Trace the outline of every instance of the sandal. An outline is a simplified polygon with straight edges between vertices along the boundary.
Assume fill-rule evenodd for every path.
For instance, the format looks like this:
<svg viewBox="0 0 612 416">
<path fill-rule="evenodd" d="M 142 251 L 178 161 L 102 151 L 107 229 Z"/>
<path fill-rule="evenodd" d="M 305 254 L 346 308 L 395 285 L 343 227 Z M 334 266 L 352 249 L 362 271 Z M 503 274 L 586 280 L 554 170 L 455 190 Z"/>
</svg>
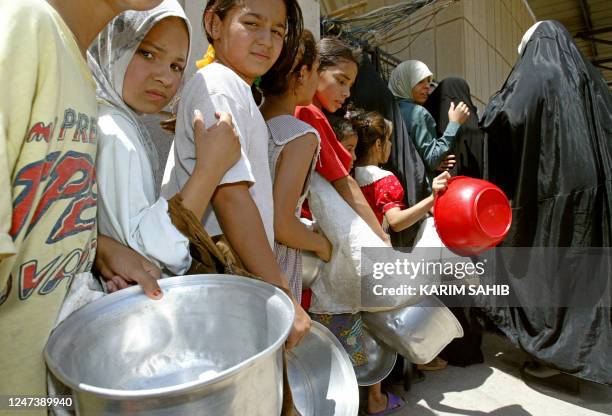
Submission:
<svg viewBox="0 0 612 416">
<path fill-rule="evenodd" d="M 380 416 L 389 415 L 394 413 L 405 407 L 406 402 L 399 397 L 390 392 L 385 392 L 387 399 L 387 405 L 385 409 L 380 412 L 372 413 L 364 412 L 365 415 L 370 416 Z"/>
</svg>

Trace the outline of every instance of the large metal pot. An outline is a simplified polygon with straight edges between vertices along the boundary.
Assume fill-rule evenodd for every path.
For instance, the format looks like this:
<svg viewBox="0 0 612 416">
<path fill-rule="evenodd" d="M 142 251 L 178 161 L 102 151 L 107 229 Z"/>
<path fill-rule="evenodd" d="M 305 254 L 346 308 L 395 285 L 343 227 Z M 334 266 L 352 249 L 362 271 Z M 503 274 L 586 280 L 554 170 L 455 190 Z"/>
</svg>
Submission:
<svg viewBox="0 0 612 416">
<path fill-rule="evenodd" d="M 418 304 L 389 311 L 381 312 L 362 312 L 362 318 L 370 333 L 415 364 L 425 364 L 432 360 L 455 338 L 463 337 L 463 330 L 460 324 L 452 313 L 439 299 L 432 295 L 424 297 Z"/>
<path fill-rule="evenodd" d="M 128 288 L 95 301 L 72 314 L 53 331 L 44 352 L 49 369 L 62 382 L 72 389 L 78 413 L 86 415 L 223 415 L 279 415 L 282 403 L 282 347 L 289 333 L 294 317 L 294 309 L 290 300 L 281 290 L 262 282 L 237 276 L 219 275 L 195 275 L 159 280 L 165 296 L 160 301 L 147 299 L 139 287 Z"/>
</svg>

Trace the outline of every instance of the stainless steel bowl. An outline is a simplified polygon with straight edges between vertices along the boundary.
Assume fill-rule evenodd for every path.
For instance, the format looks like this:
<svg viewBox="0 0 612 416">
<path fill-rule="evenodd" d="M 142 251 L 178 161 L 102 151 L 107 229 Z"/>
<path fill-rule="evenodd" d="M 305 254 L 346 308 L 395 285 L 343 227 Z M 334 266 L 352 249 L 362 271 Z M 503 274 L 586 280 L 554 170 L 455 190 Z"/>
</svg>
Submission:
<svg viewBox="0 0 612 416">
<path fill-rule="evenodd" d="M 440 353 L 445 346 L 449 344 L 452 340 L 463 336 L 463 329 L 455 317 L 445 305 L 436 296 L 426 296 L 418 304 L 385 312 L 362 312 L 363 321 L 371 333 L 390 347 L 408 359 L 413 363 L 422 364 L 428 363 Z"/>
<path fill-rule="evenodd" d="M 71 315 L 56 328 L 50 337 L 44 353 L 49 368 L 58 379 L 73 390 L 77 412 L 81 414 L 177 415 L 181 414 L 216 415 L 279 415 L 282 403 L 282 347 L 289 333 L 294 317 L 294 309 L 290 300 L 281 290 L 262 282 L 241 277 L 224 275 L 197 275 L 163 279 L 159 282 L 164 292 L 163 300 L 149 300 L 139 287 L 128 288 L 94 301 Z"/>
<path fill-rule="evenodd" d="M 367 356 L 368 360 L 367 364 L 354 367 L 355 372 L 359 386 L 369 386 L 377 383 L 385 379 L 392 371 L 397 359 L 397 353 L 393 351 L 376 339 L 364 327 L 364 348 L 367 352 Z"/>
<path fill-rule="evenodd" d="M 313 252 L 301 250 L 302 266 L 302 284 L 303 288 L 310 288 L 312 285 L 319 277 L 322 273 L 323 267 L 325 263 Z"/>
<path fill-rule="evenodd" d="M 295 405 L 301 416 L 354 416 L 358 414 L 359 402 L 359 394 L 357 382 L 349 356 L 335 336 L 328 329 L 318 322 L 313 321 L 309 334 L 301 341 L 299 345 L 288 352 L 288 376 L 294 400 Z"/>
</svg>

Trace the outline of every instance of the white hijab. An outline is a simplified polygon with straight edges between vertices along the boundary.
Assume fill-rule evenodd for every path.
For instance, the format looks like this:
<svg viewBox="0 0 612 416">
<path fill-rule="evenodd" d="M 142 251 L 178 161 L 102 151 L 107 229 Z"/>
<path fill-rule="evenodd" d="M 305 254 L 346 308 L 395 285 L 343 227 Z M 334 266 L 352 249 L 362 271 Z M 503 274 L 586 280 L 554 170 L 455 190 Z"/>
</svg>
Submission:
<svg viewBox="0 0 612 416">
<path fill-rule="evenodd" d="M 533 34 L 537 28 L 542 22 L 543 21 L 538 21 L 527 30 L 523 36 L 522 40 L 518 46 L 518 54 L 521 55 L 527 44 L 531 38 Z"/>
<path fill-rule="evenodd" d="M 394 96 L 406 99 L 413 99 L 412 94 L 412 88 L 424 79 L 433 75 L 425 63 L 417 60 L 409 60 L 401 63 L 391 72 L 388 85 L 390 90 Z"/>
<path fill-rule="evenodd" d="M 119 110 L 137 127 L 140 139 L 147 152 L 155 177 L 160 168 L 158 153 L 146 127 L 139 118 L 140 114 L 129 107 L 122 98 L 123 84 L 127 68 L 140 44 L 150 30 L 163 19 L 170 17 L 177 17 L 183 19 L 188 29 L 190 45 L 191 43 L 191 26 L 183 9 L 176 0 L 164 0 L 160 5 L 148 11 L 127 11 L 114 18 L 100 33 L 88 50 L 88 62 L 97 85 L 96 95 L 99 102 Z"/>
</svg>

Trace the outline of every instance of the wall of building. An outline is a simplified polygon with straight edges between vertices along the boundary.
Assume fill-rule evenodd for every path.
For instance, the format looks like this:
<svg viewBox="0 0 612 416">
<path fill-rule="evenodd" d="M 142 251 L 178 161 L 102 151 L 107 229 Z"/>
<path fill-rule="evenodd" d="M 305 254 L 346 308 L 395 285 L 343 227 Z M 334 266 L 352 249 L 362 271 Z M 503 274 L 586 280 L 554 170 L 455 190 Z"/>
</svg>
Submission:
<svg viewBox="0 0 612 416">
<path fill-rule="evenodd" d="M 524 0 L 440 0 L 434 4 L 423 8 L 406 19 L 405 30 L 399 34 L 399 39 L 382 44 L 382 48 L 401 60 L 416 59 L 425 62 L 430 68 L 438 80 L 451 76 L 459 76 L 465 78 L 470 84 L 474 102 L 481 111 L 491 96 L 501 87 L 517 58 L 517 48 L 524 32 L 536 21 Z M 383 6 L 397 4 L 397 1 L 379 0 L 368 0 L 367 6 L 359 12 L 370 11 Z M 350 1 L 334 0 L 325 0 L 324 9 L 328 11 L 347 5 Z"/>
</svg>

